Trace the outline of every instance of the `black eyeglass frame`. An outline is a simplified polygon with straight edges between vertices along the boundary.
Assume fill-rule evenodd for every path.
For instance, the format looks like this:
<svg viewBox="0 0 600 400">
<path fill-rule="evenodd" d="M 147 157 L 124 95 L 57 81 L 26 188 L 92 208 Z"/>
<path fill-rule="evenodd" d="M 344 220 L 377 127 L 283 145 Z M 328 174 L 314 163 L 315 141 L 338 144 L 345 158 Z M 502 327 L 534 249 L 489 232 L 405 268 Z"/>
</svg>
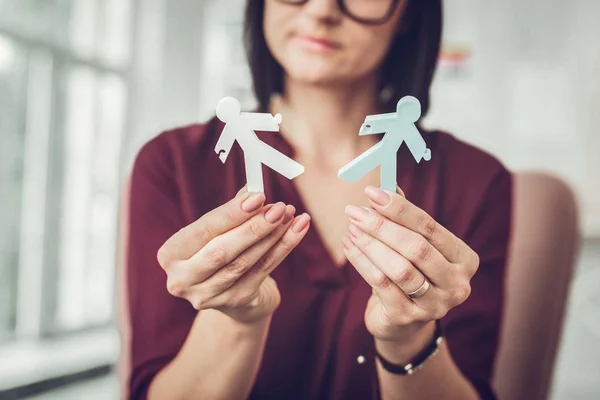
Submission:
<svg viewBox="0 0 600 400">
<path fill-rule="evenodd" d="M 385 23 L 389 21 L 396 9 L 401 0 L 391 0 L 390 6 L 388 11 L 383 17 L 375 19 L 361 18 L 354 15 L 348 9 L 345 4 L 345 0 L 337 0 L 338 7 L 343 14 L 353 20 L 359 23 L 367 25 L 380 25 Z M 298 6 L 306 4 L 310 0 L 277 0 L 280 2 L 285 4 Z"/>
</svg>

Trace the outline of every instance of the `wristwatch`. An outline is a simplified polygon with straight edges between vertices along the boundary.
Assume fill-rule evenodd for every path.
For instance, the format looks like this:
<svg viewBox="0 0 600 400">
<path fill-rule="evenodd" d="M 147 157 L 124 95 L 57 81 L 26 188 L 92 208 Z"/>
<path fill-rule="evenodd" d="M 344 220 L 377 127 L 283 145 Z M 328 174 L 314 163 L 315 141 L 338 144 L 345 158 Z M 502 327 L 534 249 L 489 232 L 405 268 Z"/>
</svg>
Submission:
<svg viewBox="0 0 600 400">
<path fill-rule="evenodd" d="M 380 362 L 383 368 L 390 373 L 400 375 L 411 375 L 423 367 L 425 362 L 437 354 L 439 347 L 443 340 L 443 338 L 440 321 L 436 319 L 435 324 L 435 331 L 433 340 L 416 356 L 407 364 L 403 365 L 395 364 L 386 359 L 375 350 L 376 357 Z"/>
</svg>

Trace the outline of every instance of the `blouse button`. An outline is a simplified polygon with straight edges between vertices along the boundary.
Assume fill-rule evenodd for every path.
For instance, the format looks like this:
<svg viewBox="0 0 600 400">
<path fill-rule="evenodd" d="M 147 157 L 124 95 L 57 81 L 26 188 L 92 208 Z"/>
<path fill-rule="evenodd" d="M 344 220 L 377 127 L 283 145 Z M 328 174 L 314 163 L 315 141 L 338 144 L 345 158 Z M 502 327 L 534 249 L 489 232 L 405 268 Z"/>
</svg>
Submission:
<svg viewBox="0 0 600 400">
<path fill-rule="evenodd" d="M 363 355 L 359 355 L 357 358 L 357 363 L 362 365 L 363 364 L 365 363 L 365 357 Z"/>
</svg>

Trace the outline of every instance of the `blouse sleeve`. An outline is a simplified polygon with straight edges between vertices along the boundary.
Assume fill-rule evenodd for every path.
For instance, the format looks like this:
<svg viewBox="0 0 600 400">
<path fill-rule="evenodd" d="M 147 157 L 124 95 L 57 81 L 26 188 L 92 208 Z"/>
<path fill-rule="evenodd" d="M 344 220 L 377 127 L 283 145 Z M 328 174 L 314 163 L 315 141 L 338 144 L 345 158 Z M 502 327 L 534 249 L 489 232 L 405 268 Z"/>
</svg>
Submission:
<svg viewBox="0 0 600 400">
<path fill-rule="evenodd" d="M 443 329 L 453 358 L 463 374 L 474 386 L 482 399 L 496 399 L 491 384 L 494 362 L 498 346 L 503 308 L 505 273 L 510 230 L 512 191 L 512 177 L 503 167 L 490 182 L 465 231 L 460 236 L 479 256 L 481 265 L 471 281 L 472 293 L 466 302 L 450 311 L 442 321 Z"/>
<path fill-rule="evenodd" d="M 184 225 L 180 204 L 179 192 L 175 176 L 175 162 L 173 152 L 169 150 L 169 143 L 162 134 L 146 144 L 141 150 L 136 158 L 131 177 L 131 188 L 129 208 L 129 232 L 127 240 L 127 285 L 129 316 L 131 328 L 129 399 L 146 399 L 149 385 L 156 373 L 172 360 L 182 346 L 191 328 L 196 312 L 186 301 L 176 298 L 169 294 L 166 288 L 166 275 L 157 261 L 157 251 L 167 239 Z"/>
</svg>

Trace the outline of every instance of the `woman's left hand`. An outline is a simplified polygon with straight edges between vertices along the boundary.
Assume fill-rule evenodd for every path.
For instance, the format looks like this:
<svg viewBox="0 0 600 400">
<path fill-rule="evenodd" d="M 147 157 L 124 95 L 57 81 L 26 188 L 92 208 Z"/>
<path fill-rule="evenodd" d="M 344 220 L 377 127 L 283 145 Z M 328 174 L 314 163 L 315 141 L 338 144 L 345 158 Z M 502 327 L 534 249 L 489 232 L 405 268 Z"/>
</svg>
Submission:
<svg viewBox="0 0 600 400">
<path fill-rule="evenodd" d="M 366 327 L 375 338 L 385 342 L 400 344 L 414 342 L 419 333 L 427 332 L 430 341 L 433 329 L 423 329 L 428 326 L 433 328 L 433 321 L 442 318 L 449 310 L 465 301 L 471 293 L 470 281 L 479 266 L 479 256 L 467 245 L 426 213 L 407 200 L 400 189 L 395 193 L 368 186 L 365 190 L 373 209 L 351 206 L 346 207 L 346 212 L 350 219 L 350 237 L 342 238 L 346 256 L 360 274 L 373 289 L 373 295 L 369 300 L 365 316 Z M 418 297 L 412 298 L 407 294 L 425 289 L 428 282 L 429 288 Z"/>
</svg>

